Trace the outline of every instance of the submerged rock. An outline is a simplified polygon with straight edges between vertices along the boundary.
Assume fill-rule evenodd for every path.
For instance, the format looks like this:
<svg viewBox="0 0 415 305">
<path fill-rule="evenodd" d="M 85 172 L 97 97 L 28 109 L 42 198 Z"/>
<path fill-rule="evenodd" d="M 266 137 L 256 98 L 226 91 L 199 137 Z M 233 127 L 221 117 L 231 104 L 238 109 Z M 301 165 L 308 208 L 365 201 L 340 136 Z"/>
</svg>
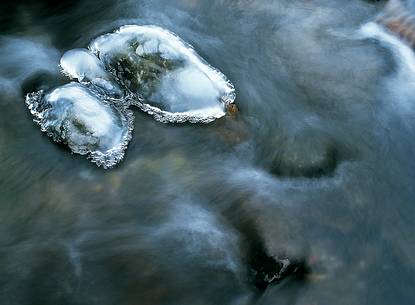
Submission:
<svg viewBox="0 0 415 305">
<path fill-rule="evenodd" d="M 32 93 L 27 95 L 26 102 L 37 123 L 41 126 L 41 130 L 45 132 L 56 141 L 65 143 L 75 153 L 88 156 L 94 163 L 105 168 L 109 168 L 121 161 L 130 138 L 133 127 L 133 116 L 131 111 L 117 106 L 110 100 L 96 95 L 86 87 L 77 83 L 70 83 L 59 87 L 46 94 L 42 91 Z"/>
<path fill-rule="evenodd" d="M 290 259 L 286 257 L 280 257 L 282 258 L 268 256 L 264 253 L 256 253 L 251 259 L 250 263 L 251 279 L 256 288 L 260 290 L 265 290 L 270 284 L 276 284 L 289 277 L 299 280 L 303 280 L 311 271 L 304 260 Z"/>
<path fill-rule="evenodd" d="M 90 49 L 102 62 L 106 68 L 114 74 L 119 81 L 134 98 L 132 102 L 144 111 L 151 114 L 158 120 L 164 122 L 210 122 L 225 115 L 229 105 L 234 103 L 235 97 L 235 91 L 233 86 L 222 73 L 212 67 L 197 54 L 192 47 L 171 32 L 155 26 L 139 26 L 131 25 L 122 27 L 116 32 L 98 37 L 90 44 Z"/>
</svg>

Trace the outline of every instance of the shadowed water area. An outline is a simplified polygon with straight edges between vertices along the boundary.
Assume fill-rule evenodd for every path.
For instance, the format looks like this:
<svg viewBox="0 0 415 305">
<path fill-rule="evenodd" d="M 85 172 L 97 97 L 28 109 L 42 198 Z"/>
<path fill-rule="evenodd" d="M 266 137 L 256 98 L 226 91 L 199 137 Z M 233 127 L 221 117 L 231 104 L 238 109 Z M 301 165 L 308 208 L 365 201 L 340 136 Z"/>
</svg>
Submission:
<svg viewBox="0 0 415 305">
<path fill-rule="evenodd" d="M 60 1 L 27 1 L 0 3 L 0 305 L 315 305 L 414 305 L 415 261 L 414 213 L 415 191 L 415 58 L 411 49 L 395 36 L 372 23 L 388 1 L 338 0 L 183 0 Z M 123 161 L 111 170 L 100 169 L 81 156 L 71 153 L 67 146 L 52 142 L 37 126 L 25 104 L 25 94 L 39 90 L 49 90 L 68 83 L 59 66 L 60 59 L 67 50 L 87 47 L 92 40 L 127 24 L 155 25 L 176 33 L 210 64 L 225 74 L 235 86 L 238 110 L 209 124 L 165 124 L 132 107 L 135 128 Z"/>
</svg>

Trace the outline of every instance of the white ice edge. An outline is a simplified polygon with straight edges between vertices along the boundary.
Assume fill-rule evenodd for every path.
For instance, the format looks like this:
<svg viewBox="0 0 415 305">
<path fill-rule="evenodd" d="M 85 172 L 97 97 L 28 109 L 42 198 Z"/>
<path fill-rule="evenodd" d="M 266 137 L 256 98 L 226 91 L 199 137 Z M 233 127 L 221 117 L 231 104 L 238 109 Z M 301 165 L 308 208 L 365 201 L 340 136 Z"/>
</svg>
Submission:
<svg viewBox="0 0 415 305">
<path fill-rule="evenodd" d="M 187 122 L 194 123 L 209 123 L 226 115 L 226 111 L 220 111 L 215 107 L 211 107 L 193 111 L 179 112 L 170 112 L 162 110 L 159 108 L 140 101 L 140 99 L 136 99 L 130 103 L 137 107 L 146 113 L 151 115 L 158 121 L 164 123 L 183 123 Z"/>
</svg>

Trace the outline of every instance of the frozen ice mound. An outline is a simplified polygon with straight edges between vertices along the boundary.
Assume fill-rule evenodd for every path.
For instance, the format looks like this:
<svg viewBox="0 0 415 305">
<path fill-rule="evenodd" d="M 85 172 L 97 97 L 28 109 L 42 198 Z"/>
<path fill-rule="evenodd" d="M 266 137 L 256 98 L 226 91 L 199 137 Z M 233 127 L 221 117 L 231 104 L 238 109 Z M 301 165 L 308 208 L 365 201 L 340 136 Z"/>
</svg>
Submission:
<svg viewBox="0 0 415 305">
<path fill-rule="evenodd" d="M 41 130 L 45 132 L 57 142 L 65 143 L 75 153 L 88 156 L 96 165 L 110 168 L 123 159 L 125 150 L 130 139 L 133 126 L 133 115 L 130 110 L 116 106 L 112 101 L 97 95 L 82 84 L 74 83 L 69 84 L 59 87 L 45 94 L 43 91 L 27 94 L 26 103 L 36 122 L 40 125 Z"/>
<path fill-rule="evenodd" d="M 88 49 L 73 49 L 64 53 L 60 61 L 61 72 L 74 81 L 46 92 L 40 91 L 28 94 L 26 98 L 26 104 L 43 132 L 47 133 L 53 140 L 67 144 L 74 153 L 85 155 L 98 165 L 107 168 L 112 167 L 123 159 L 133 128 L 133 115 L 129 107 L 133 105 L 150 114 L 157 120 L 164 123 L 209 123 L 235 109 L 235 89 L 231 82 L 219 71 L 211 66 L 198 55 L 191 46 L 174 34 L 159 27 L 130 25 L 122 27 L 113 33 L 103 35 L 93 40 Z"/>
<path fill-rule="evenodd" d="M 224 74 L 211 66 L 198 55 L 190 45 L 171 32 L 156 26 L 144 26 L 130 25 L 122 27 L 114 33 L 102 35 L 91 42 L 89 49 L 101 60 L 105 68 L 109 71 L 118 79 L 120 84 L 132 95 L 131 103 L 153 116 L 161 122 L 182 122 L 207 123 L 225 115 L 227 107 L 235 101 L 235 91 L 234 87 Z"/>
</svg>

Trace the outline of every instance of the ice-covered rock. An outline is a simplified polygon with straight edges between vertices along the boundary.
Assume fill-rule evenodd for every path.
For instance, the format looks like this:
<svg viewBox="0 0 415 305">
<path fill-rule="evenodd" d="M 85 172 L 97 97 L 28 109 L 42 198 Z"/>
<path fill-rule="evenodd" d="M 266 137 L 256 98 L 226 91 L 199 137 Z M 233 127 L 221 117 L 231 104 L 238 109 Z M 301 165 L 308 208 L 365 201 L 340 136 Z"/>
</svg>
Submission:
<svg viewBox="0 0 415 305">
<path fill-rule="evenodd" d="M 105 168 L 110 168 L 122 160 L 133 129 L 133 113 L 124 107 L 120 107 L 120 103 L 114 103 L 109 99 L 105 99 L 101 96 L 97 95 L 82 84 L 74 83 L 69 84 L 59 87 L 46 94 L 42 91 L 28 94 L 26 98 L 26 102 L 37 123 L 41 126 L 41 130 L 45 132 L 56 141 L 66 143 L 74 153 L 88 156 L 94 163 Z"/>
<path fill-rule="evenodd" d="M 90 49 L 101 61 L 107 70 L 111 72 L 134 98 L 132 102 L 146 112 L 150 113 L 158 120 L 164 122 L 210 122 L 225 115 L 227 107 L 235 102 L 235 88 L 223 73 L 212 67 L 197 54 L 193 48 L 173 33 L 156 26 L 144 26 L 130 25 L 121 27 L 118 31 L 100 36 L 90 44 Z"/>
<path fill-rule="evenodd" d="M 63 74 L 75 81 L 47 92 L 41 91 L 28 94 L 26 98 L 26 104 L 42 130 L 56 141 L 66 143 L 74 153 L 86 155 L 99 166 L 107 168 L 114 166 L 123 158 L 133 127 L 133 116 L 128 107 L 135 105 L 161 122 L 182 123 L 180 122 L 207 123 L 223 116 L 228 112 L 232 114 L 236 112 L 234 86 L 221 72 L 211 66 L 196 53 L 193 48 L 174 34 L 159 27 L 130 25 L 122 27 L 116 32 L 103 35 L 93 40 L 88 49 L 75 49 L 65 52 L 60 61 Z"/>
<path fill-rule="evenodd" d="M 118 84 L 116 79 L 108 72 L 105 69 L 101 61 L 87 49 L 73 49 L 64 53 L 60 61 L 60 65 L 64 74 L 82 83 L 91 84 L 95 90 L 99 91 L 104 94 L 120 97 L 122 96 L 122 91 Z"/>
</svg>

